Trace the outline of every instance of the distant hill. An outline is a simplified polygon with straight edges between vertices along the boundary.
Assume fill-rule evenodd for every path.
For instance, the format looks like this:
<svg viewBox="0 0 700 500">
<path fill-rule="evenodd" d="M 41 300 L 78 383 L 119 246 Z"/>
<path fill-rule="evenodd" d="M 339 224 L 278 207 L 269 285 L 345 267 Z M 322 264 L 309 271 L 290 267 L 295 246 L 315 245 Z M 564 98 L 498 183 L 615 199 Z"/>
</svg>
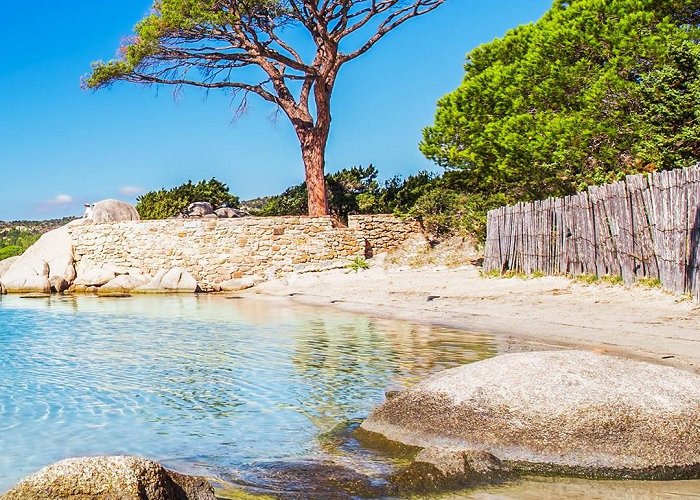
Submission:
<svg viewBox="0 0 700 500">
<path fill-rule="evenodd" d="M 242 201 L 241 200 L 239 208 L 249 213 L 254 214 L 258 211 L 262 209 L 265 204 L 271 199 L 271 195 Z"/>
<path fill-rule="evenodd" d="M 39 239 L 40 235 L 62 226 L 76 219 L 76 217 L 64 217 L 66 218 L 40 221 L 29 221 L 25 220 L 5 222 L 0 220 L 0 260 L 22 254 L 26 249 Z"/>
<path fill-rule="evenodd" d="M 8 222 L 0 220 L 0 233 L 8 232 L 12 230 L 26 231 L 38 234 L 42 234 L 67 224 L 73 220 L 77 219 L 77 217 L 66 217 L 59 219 L 54 219 L 38 221 L 20 220 Z"/>
</svg>

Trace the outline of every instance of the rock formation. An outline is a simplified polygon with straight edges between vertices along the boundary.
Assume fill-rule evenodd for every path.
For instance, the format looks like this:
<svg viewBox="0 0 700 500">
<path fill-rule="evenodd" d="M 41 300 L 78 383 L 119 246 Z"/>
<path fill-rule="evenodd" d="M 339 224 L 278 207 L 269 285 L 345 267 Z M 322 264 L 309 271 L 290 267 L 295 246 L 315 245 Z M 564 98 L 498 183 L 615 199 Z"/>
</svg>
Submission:
<svg viewBox="0 0 700 500">
<path fill-rule="evenodd" d="M 183 475 L 167 470 L 155 462 L 134 457 L 112 456 L 68 459 L 49 466 L 23 480 L 3 496 L 1 500 L 36 500 L 41 499 L 68 500 L 215 500 L 213 489 L 205 479 Z"/>
<path fill-rule="evenodd" d="M 100 224 L 109 222 L 130 221 L 136 221 L 140 220 L 139 214 L 133 206 L 127 203 L 112 199 L 108 199 L 95 203 L 92 208 L 89 219 L 93 224 Z"/>
<path fill-rule="evenodd" d="M 17 256 L 15 257 L 11 257 L 0 261 L 0 280 L 1 280 L 3 276 L 9 269 L 20 257 L 21 256 Z"/>
<path fill-rule="evenodd" d="M 201 290 L 195 278 L 186 270 L 179 268 L 159 271 L 153 279 L 148 284 L 138 287 L 132 291 L 142 293 L 194 293 Z"/>
<path fill-rule="evenodd" d="M 441 446 L 457 450 L 485 451 L 525 471 L 573 474 L 594 477 L 651 478 L 655 479 L 700 478 L 700 376 L 673 368 L 579 351 L 508 354 L 441 372 L 388 400 L 373 412 L 361 426 L 363 430 L 406 445 L 421 447 Z"/>
<path fill-rule="evenodd" d="M 130 292 L 136 288 L 146 285 L 151 281 L 151 278 L 138 274 L 133 275 L 125 274 L 116 277 L 105 284 L 98 289 L 98 295 L 126 293 Z"/>
<path fill-rule="evenodd" d="M 418 453 L 412 464 L 392 476 L 389 481 L 402 493 L 412 493 L 422 491 L 438 491 L 461 488 L 483 484 L 491 484 L 503 482 L 513 477 L 512 471 L 497 458 L 487 452 L 479 451 L 458 451 L 441 448 L 427 448 Z"/>
<path fill-rule="evenodd" d="M 245 217 L 249 215 L 248 213 L 242 210 L 228 207 L 222 207 L 214 211 L 218 218 L 236 218 Z"/>
<path fill-rule="evenodd" d="M 194 202 L 189 205 L 183 212 L 190 217 L 203 217 L 215 214 L 214 210 L 211 204 L 207 202 Z"/>
<path fill-rule="evenodd" d="M 2 276 L 2 282 L 8 292 L 17 292 L 21 293 L 34 292 L 47 293 L 51 291 L 51 284 L 48 278 L 62 279 L 71 284 L 77 275 L 74 266 L 73 249 L 72 242 L 67 228 L 63 227 L 46 233 L 20 257 L 13 262 L 9 268 Z"/>
</svg>

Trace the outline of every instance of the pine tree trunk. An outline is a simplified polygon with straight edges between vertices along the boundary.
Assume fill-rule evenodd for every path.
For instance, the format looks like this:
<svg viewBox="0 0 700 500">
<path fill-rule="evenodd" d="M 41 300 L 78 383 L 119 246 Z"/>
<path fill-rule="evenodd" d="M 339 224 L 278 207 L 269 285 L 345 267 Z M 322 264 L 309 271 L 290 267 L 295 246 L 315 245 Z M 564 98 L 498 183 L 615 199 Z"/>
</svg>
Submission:
<svg viewBox="0 0 700 500">
<path fill-rule="evenodd" d="M 308 200 L 308 210 L 309 216 L 315 217 L 328 215 L 329 213 L 325 181 L 325 152 L 328 135 L 321 130 L 316 128 L 299 133 L 302 155 L 305 167 L 305 179 L 307 184 Z"/>
</svg>

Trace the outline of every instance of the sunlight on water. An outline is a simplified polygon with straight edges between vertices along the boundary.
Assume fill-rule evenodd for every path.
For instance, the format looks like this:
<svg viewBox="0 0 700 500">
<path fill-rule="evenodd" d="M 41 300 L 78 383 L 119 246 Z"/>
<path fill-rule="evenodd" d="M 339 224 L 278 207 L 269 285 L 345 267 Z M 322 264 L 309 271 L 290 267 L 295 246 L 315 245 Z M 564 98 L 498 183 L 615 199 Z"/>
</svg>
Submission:
<svg viewBox="0 0 700 500">
<path fill-rule="evenodd" d="M 131 454 L 151 458 L 181 470 L 219 476 L 235 469 L 269 461 L 301 459 L 324 454 L 317 436 L 346 421 L 365 417 L 383 398 L 385 389 L 408 386 L 427 374 L 494 355 L 498 348 L 491 337 L 404 323 L 379 320 L 322 309 L 294 307 L 263 301 L 206 296 L 111 299 L 90 297 L 38 299 L 0 298 L 0 491 L 4 491 L 22 477 L 46 465 L 67 457 L 106 454 Z"/>
</svg>

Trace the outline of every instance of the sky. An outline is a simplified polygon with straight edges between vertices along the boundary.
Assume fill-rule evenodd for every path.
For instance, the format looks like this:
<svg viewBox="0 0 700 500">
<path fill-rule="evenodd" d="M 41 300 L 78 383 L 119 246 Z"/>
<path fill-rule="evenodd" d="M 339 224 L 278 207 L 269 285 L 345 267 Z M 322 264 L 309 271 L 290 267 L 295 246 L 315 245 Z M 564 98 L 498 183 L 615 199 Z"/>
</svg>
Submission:
<svg viewBox="0 0 700 500">
<path fill-rule="evenodd" d="M 237 104 L 227 95 L 190 88 L 176 95 L 170 87 L 144 87 L 123 82 L 97 92 L 81 90 L 79 78 L 89 72 L 91 61 L 113 59 L 120 42 L 151 7 L 150 0 L 61 0 L 60 5 L 50 0 L 3 0 L 0 15 L 3 27 L 3 42 L 0 46 L 0 220 L 36 220 L 83 214 L 83 203 L 115 198 L 134 203 L 137 196 L 147 191 L 174 187 L 186 181 L 216 178 L 228 184 L 231 192 L 245 199 L 274 194 L 303 181 L 303 165 L 295 133 L 284 115 L 276 118 L 274 106 L 252 95 L 245 115 L 235 120 Z M 343 66 L 331 101 L 333 121 L 326 157 L 328 173 L 352 166 L 372 164 L 379 169 L 381 181 L 400 173 L 403 177 L 424 169 L 440 172 L 439 167 L 423 157 L 418 148 L 423 128 L 432 124 L 438 99 L 459 86 L 467 52 L 519 25 L 537 20 L 551 6 L 551 0 L 448 0 L 436 11 L 409 21 L 390 34 L 365 55 Z"/>
</svg>

